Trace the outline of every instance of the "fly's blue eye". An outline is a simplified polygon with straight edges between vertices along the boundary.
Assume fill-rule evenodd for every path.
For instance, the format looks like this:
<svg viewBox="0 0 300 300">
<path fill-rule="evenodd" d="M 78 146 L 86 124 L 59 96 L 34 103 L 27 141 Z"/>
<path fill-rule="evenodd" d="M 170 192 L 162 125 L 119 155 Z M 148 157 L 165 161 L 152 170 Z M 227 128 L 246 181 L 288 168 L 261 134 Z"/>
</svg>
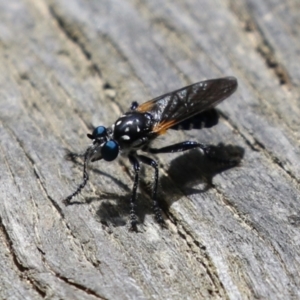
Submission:
<svg viewBox="0 0 300 300">
<path fill-rule="evenodd" d="M 92 134 L 95 140 L 95 138 L 98 138 L 106 136 L 107 132 L 106 128 L 104 126 L 100 126 L 96 128 L 95 128 Z"/>
<path fill-rule="evenodd" d="M 116 141 L 112 140 L 111 140 L 107 142 L 106 142 L 101 149 L 101 153 L 104 160 L 109 161 L 111 161 L 115 159 L 118 155 L 119 151 L 119 147 Z"/>
</svg>

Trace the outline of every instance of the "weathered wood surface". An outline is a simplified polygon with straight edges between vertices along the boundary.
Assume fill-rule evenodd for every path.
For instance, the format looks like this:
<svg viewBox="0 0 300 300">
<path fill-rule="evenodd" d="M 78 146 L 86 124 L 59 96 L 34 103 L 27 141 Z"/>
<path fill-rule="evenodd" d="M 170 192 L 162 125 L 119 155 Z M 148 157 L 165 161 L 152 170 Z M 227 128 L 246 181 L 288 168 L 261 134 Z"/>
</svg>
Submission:
<svg viewBox="0 0 300 300">
<path fill-rule="evenodd" d="M 299 102 L 300 80 L 299 54 L 300 44 L 299 1 L 257 0 L 238 1 L 204 0 L 197 1 L 51 0 L 45 1 L 23 0 L 1 1 L 0 6 L 0 130 L 1 134 L 0 269 L 0 299 L 300 299 L 300 200 L 299 189 L 300 167 L 300 106 Z M 210 174 L 214 185 L 206 189 L 204 165 L 208 164 L 199 151 L 183 154 L 159 156 L 161 177 L 159 196 L 168 226 L 167 230 L 161 229 L 153 219 L 149 188 L 152 174 L 147 167 L 138 198 L 139 233 L 128 232 L 128 203 L 133 176 L 129 163 L 122 159 L 112 163 L 95 163 L 91 171 L 91 181 L 78 200 L 85 204 L 66 207 L 60 201 L 73 191 L 81 179 L 82 166 L 64 160 L 65 147 L 74 151 L 83 151 L 89 142 L 86 136 L 92 125 L 109 125 L 135 100 L 141 102 L 193 82 L 227 75 L 238 77 L 239 89 L 234 95 L 219 106 L 222 116 L 219 125 L 209 130 L 169 133 L 160 142 L 161 146 L 190 138 L 214 145 L 221 143 L 244 148 L 245 154 L 241 166 Z"/>
</svg>

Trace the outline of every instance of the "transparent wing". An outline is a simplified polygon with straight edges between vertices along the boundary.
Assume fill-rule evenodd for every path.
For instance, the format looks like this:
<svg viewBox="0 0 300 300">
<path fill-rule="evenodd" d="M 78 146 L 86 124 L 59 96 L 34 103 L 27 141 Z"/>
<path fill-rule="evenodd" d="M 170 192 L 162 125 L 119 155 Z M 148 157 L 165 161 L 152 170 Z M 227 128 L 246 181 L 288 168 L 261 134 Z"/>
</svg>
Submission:
<svg viewBox="0 0 300 300">
<path fill-rule="evenodd" d="M 214 107 L 229 96 L 236 90 L 238 85 L 235 77 L 226 77 L 224 78 L 212 79 L 196 83 L 191 85 L 155 98 L 138 106 L 136 110 L 142 112 L 147 112 L 151 114 L 156 122 L 152 131 L 161 134 L 171 127 L 185 120 Z"/>
</svg>

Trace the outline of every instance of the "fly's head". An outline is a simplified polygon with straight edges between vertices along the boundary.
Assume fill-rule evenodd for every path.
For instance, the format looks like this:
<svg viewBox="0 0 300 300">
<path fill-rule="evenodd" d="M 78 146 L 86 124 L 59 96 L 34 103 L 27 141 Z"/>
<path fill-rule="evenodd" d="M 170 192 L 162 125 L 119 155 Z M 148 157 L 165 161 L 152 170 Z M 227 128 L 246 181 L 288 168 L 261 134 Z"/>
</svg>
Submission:
<svg viewBox="0 0 300 300">
<path fill-rule="evenodd" d="M 103 126 L 99 126 L 94 129 L 94 130 L 92 134 L 87 134 L 88 137 L 93 140 L 93 144 L 91 156 L 90 160 L 93 162 L 98 160 L 103 159 L 107 161 L 112 161 L 117 158 L 117 157 L 119 153 L 119 144 L 115 140 L 111 138 L 112 132 L 112 130 Z"/>
<path fill-rule="evenodd" d="M 132 112 L 128 112 L 117 120 L 110 129 L 103 126 L 99 126 L 95 128 L 92 134 L 87 134 L 88 137 L 93 140 L 93 144 L 89 153 L 90 161 L 96 161 L 102 159 L 109 161 L 116 159 L 121 150 L 122 154 L 137 150 L 148 144 L 152 137 L 151 133 L 153 126 L 153 121 L 152 116 L 148 113 Z"/>
</svg>

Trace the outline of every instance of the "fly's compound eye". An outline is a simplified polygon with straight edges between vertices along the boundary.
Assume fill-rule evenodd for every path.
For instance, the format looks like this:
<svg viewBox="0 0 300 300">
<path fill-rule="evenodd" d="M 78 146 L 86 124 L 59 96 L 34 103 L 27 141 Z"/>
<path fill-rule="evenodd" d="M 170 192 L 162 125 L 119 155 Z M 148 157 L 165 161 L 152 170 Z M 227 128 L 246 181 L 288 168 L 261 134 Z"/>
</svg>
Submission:
<svg viewBox="0 0 300 300">
<path fill-rule="evenodd" d="M 101 151 L 102 156 L 104 160 L 109 161 L 111 161 L 115 159 L 118 155 L 119 151 L 119 147 L 117 142 L 113 140 L 109 140 L 111 141 L 108 141 L 102 146 Z"/>
<path fill-rule="evenodd" d="M 105 127 L 104 126 L 100 126 L 96 128 L 95 128 L 92 135 L 96 138 L 100 138 L 106 136 L 107 131 Z"/>
<path fill-rule="evenodd" d="M 95 128 L 92 134 L 87 134 L 87 136 L 91 139 L 97 139 L 101 138 L 106 137 L 107 133 L 107 129 L 103 126 L 99 126 Z"/>
</svg>

